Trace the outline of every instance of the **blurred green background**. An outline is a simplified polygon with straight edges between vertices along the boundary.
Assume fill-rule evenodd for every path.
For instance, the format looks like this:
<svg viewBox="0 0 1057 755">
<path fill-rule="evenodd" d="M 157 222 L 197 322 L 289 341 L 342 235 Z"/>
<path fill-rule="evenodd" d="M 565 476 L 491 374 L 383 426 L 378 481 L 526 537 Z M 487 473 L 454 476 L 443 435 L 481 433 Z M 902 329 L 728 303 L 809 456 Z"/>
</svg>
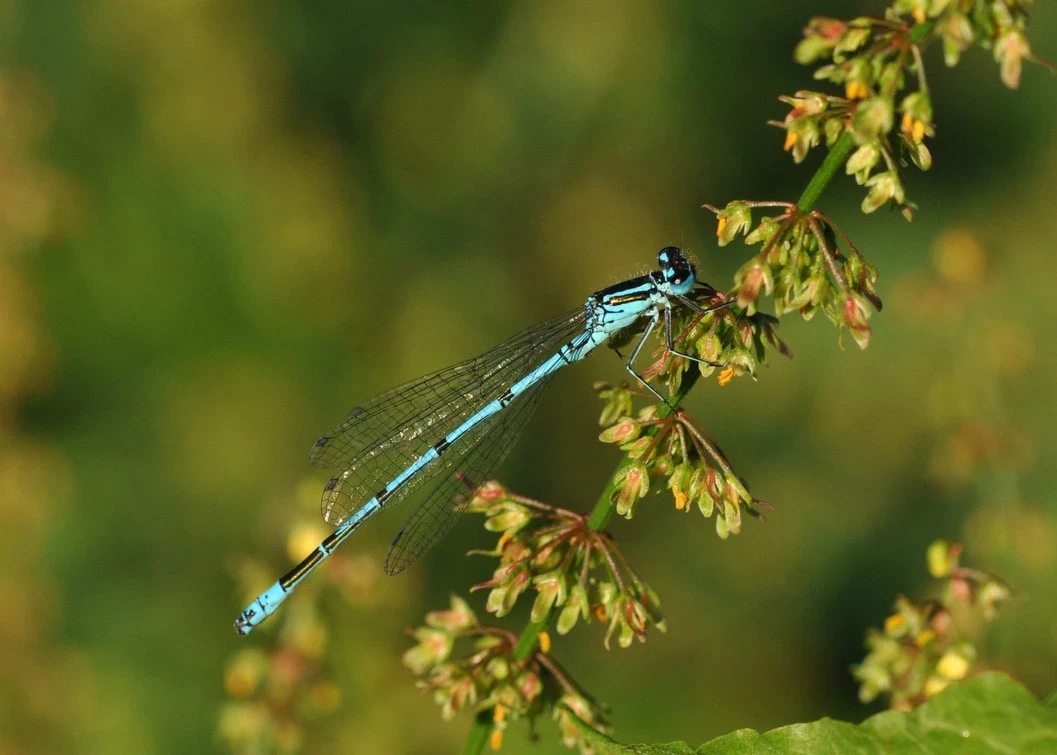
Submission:
<svg viewBox="0 0 1057 755">
<path fill-rule="evenodd" d="M 703 276 L 722 289 L 749 252 L 740 244 L 717 250 L 707 201 L 796 198 L 821 156 L 797 168 L 781 150 L 779 94 L 814 85 L 790 54 L 808 17 L 881 12 L 882 2 L 747 0 L 719 3 L 642 0 L 409 4 L 337 0 L 3 0 L 0 20 L 0 753 L 182 753 L 227 750 L 218 728 L 226 662 L 242 648 L 269 644 L 268 632 L 240 640 L 230 626 L 248 596 L 247 569 L 272 580 L 289 565 L 287 534 L 313 519 L 325 474 L 311 474 L 306 455 L 316 438 L 372 393 L 471 355 L 607 285 L 652 267 L 659 247 L 679 243 L 695 253 Z M 660 592 L 671 631 L 627 650 L 604 651 L 597 625 L 555 640 L 553 652 L 587 689 L 610 705 L 621 741 L 703 740 L 741 726 L 764 728 L 824 716 L 863 718 L 847 666 L 861 658 L 865 627 L 880 624 L 897 592 L 915 594 L 926 582 L 924 547 L 937 536 L 966 542 L 965 562 L 1004 576 L 1023 596 L 998 622 L 987 660 L 1045 694 L 1057 686 L 1057 481 L 1048 462 L 1057 450 L 1053 282 L 1057 269 L 1057 80 L 1031 65 L 1018 92 L 1004 90 L 988 54 L 978 50 L 949 72 L 935 49 L 929 57 L 938 128 L 931 174 L 910 173 L 910 194 L 922 210 L 911 225 L 894 213 L 860 215 L 861 188 L 839 176 L 821 204 L 880 269 L 885 308 L 866 353 L 822 320 L 782 322 L 796 359 L 773 358 L 759 381 L 703 382 L 686 405 L 717 437 L 741 474 L 778 510 L 724 543 L 696 512 L 685 517 L 659 496 L 613 528 L 640 574 Z M 360 582 L 347 600 L 325 598 L 330 640 L 323 663 L 340 691 L 335 710 L 306 724 L 306 752 L 445 752 L 460 746 L 470 718 L 446 724 L 400 663 L 406 627 L 489 573 L 491 563 L 462 554 L 490 540 L 469 520 L 413 570 L 388 581 L 377 567 L 406 510 L 380 516 L 344 547 Z M 586 511 L 618 459 L 599 442 L 593 380 L 622 378 L 620 359 L 603 352 L 558 378 L 501 478 L 521 493 Z M 1057 56 L 1057 12 L 1042 3 L 1030 36 L 1041 55 Z M 512 753 L 553 749 L 553 727 L 542 721 L 539 750 L 514 725 L 503 748 Z"/>
</svg>

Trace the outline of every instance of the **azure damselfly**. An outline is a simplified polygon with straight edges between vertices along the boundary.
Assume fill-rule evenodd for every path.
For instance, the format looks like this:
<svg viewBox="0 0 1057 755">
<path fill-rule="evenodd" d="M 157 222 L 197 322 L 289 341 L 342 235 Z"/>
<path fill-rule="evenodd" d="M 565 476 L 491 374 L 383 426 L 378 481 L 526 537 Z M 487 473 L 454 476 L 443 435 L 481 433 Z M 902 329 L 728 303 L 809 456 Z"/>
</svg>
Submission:
<svg viewBox="0 0 1057 755">
<path fill-rule="evenodd" d="M 272 614 L 293 589 L 374 513 L 403 499 L 421 484 L 439 476 L 440 482 L 416 508 L 392 542 L 384 566 L 390 576 L 410 566 L 449 530 L 477 487 L 487 482 L 515 443 L 554 372 L 581 359 L 616 334 L 644 321 L 646 327 L 626 361 L 627 370 L 661 401 L 668 402 L 634 370 L 634 361 L 663 316 L 667 348 L 672 354 L 713 366 L 710 362 L 675 350 L 672 335 L 673 308 L 680 304 L 702 314 L 730 305 L 728 300 L 702 308 L 688 296 L 696 286 L 703 286 L 713 298 L 717 292 L 697 280 L 695 268 L 678 247 L 667 247 L 658 254 L 659 270 L 610 286 L 589 296 L 583 306 L 526 330 L 481 355 L 393 389 L 354 409 L 343 423 L 317 441 L 309 457 L 315 467 L 340 469 L 325 485 L 322 500 L 323 519 L 337 528 L 313 552 L 253 601 L 234 623 L 239 634 L 246 634 Z"/>
</svg>

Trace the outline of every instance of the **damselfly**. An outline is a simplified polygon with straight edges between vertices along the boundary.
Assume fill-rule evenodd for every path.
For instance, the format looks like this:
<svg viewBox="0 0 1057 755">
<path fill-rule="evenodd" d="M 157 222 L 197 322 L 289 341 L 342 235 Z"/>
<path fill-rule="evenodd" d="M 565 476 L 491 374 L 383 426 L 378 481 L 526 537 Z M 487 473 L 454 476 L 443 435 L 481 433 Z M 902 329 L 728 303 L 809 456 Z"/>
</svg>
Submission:
<svg viewBox="0 0 1057 755">
<path fill-rule="evenodd" d="M 326 484 L 322 498 L 322 517 L 337 529 L 300 563 L 252 602 L 234 623 L 239 634 L 246 634 L 275 611 L 289 593 L 371 515 L 407 496 L 422 483 L 439 476 L 440 482 L 415 510 L 391 543 L 385 565 L 388 575 L 396 574 L 411 565 L 449 530 L 476 487 L 488 481 L 516 441 L 554 372 L 579 360 L 619 332 L 644 322 L 646 327 L 627 359 L 626 369 L 661 401 L 667 401 L 634 370 L 634 361 L 663 316 L 667 348 L 672 354 L 706 364 L 710 362 L 675 350 L 672 335 L 673 307 L 680 304 L 702 314 L 730 305 L 728 300 L 702 308 L 688 296 L 698 284 L 714 297 L 717 292 L 697 280 L 695 268 L 678 247 L 667 247 L 658 254 L 659 270 L 609 287 L 590 295 L 582 307 L 532 327 L 479 356 L 398 387 L 353 410 L 342 424 L 317 441 L 309 457 L 315 467 L 340 469 Z"/>
</svg>

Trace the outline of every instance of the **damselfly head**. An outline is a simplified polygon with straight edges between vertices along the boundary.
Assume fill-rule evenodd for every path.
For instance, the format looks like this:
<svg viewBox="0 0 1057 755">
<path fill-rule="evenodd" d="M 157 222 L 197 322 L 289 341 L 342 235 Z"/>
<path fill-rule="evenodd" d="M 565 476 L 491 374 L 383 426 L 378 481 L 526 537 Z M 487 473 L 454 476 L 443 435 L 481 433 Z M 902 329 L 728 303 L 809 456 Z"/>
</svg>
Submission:
<svg viewBox="0 0 1057 755">
<path fill-rule="evenodd" d="M 694 266 L 686 257 L 679 247 L 670 246 L 661 250 L 658 256 L 659 265 L 664 281 L 669 287 L 672 294 L 679 295 L 684 295 L 692 289 L 696 280 L 696 270 Z"/>
</svg>

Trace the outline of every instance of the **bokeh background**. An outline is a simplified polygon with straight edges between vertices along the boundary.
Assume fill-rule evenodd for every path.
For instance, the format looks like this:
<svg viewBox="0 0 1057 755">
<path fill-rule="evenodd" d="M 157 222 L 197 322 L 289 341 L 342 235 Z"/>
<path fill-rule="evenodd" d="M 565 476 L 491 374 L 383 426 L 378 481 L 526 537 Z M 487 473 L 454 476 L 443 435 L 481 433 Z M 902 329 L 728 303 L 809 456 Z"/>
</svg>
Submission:
<svg viewBox="0 0 1057 755">
<path fill-rule="evenodd" d="M 372 393 L 470 355 L 604 286 L 650 268 L 661 245 L 680 244 L 695 252 L 703 276 L 723 288 L 749 252 L 739 244 L 719 250 L 705 202 L 796 198 L 821 155 L 794 167 L 767 121 L 785 115 L 776 95 L 814 85 L 790 55 L 808 16 L 880 13 L 882 2 L 746 0 L 732 4 L 643 0 L 407 4 L 343 0 L 3 0 L 0 20 L 0 753 L 223 753 L 249 723 L 226 717 L 225 667 L 240 650 L 272 644 L 269 631 L 240 640 L 230 626 L 251 591 L 289 567 L 291 550 L 322 531 L 314 512 L 324 478 L 306 465 L 315 438 Z M 1005 90 L 987 53 L 977 50 L 951 72 L 934 49 L 929 59 L 938 127 L 931 174 L 910 173 L 910 193 L 922 209 L 911 225 L 895 214 L 860 215 L 861 189 L 841 176 L 821 203 L 879 268 L 885 305 L 866 353 L 822 320 L 782 322 L 796 359 L 773 358 L 758 382 L 702 383 L 686 404 L 719 439 L 738 470 L 778 510 L 724 543 L 698 514 L 682 515 L 662 496 L 613 527 L 639 573 L 662 594 L 671 631 L 627 650 L 604 651 L 597 625 L 556 640 L 553 652 L 587 689 L 610 704 L 621 741 L 703 740 L 741 726 L 764 728 L 824 716 L 864 718 L 847 666 L 861 658 L 864 629 L 881 622 L 897 592 L 916 594 L 925 584 L 924 547 L 937 536 L 966 542 L 965 562 L 1005 576 L 1022 594 L 989 638 L 987 660 L 1045 694 L 1057 686 L 1057 481 L 1050 461 L 1057 450 L 1053 282 L 1057 273 L 1057 78 L 1030 66 L 1017 93 Z M 295 737 L 307 752 L 445 752 L 460 746 L 470 718 L 445 723 L 400 663 L 406 627 L 489 573 L 489 562 L 462 555 L 488 538 L 469 520 L 415 569 L 391 581 L 378 573 L 387 543 L 407 512 L 382 515 L 345 546 L 346 589 L 308 588 L 330 632 L 320 663 L 331 683 L 316 714 Z M 604 352 L 558 378 L 501 478 L 521 493 L 586 511 L 618 459 L 599 442 L 593 380 L 621 378 L 621 360 Z M 1040 54 L 1057 55 L 1057 12 L 1041 3 L 1031 35 Z M 513 726 L 503 748 L 511 753 L 552 750 L 555 736 L 544 720 L 536 751 Z"/>
</svg>

